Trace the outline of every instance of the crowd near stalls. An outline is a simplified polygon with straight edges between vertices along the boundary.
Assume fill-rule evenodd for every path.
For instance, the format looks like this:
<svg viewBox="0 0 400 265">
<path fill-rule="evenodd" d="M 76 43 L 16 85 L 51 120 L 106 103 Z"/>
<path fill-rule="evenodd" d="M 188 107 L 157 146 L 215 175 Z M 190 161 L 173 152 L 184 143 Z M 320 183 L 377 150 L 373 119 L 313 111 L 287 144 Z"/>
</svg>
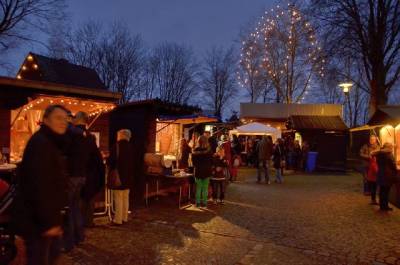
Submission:
<svg viewBox="0 0 400 265">
<path fill-rule="evenodd" d="M 0 214 L 1 238 L 8 238 L 9 242 L 1 241 L 0 263 L 4 264 L 15 255 L 14 234 L 20 235 L 25 241 L 28 264 L 52 264 L 62 247 L 66 252 L 72 250 L 74 246 L 84 240 L 84 226 L 91 227 L 93 218 L 96 196 L 100 196 L 105 180 L 105 164 L 109 151 L 109 112 L 113 110 L 122 95 L 107 91 L 94 70 L 84 67 L 71 64 L 65 60 L 54 59 L 30 53 L 21 66 L 16 78 L 0 77 L 0 189 L 8 191 L 2 194 Z"/>
<path fill-rule="evenodd" d="M 194 106 L 175 104 L 156 99 L 117 104 L 122 95 L 107 90 L 94 70 L 61 60 L 29 53 L 21 66 L 16 78 L 0 77 L 0 237 L 8 240 L 0 242 L 0 264 L 5 264 L 15 256 L 14 235 L 18 234 L 25 239 L 29 264 L 51 264 L 62 248 L 68 252 L 85 239 L 85 228 L 93 227 L 93 216 L 109 216 L 111 225 L 120 226 L 129 221 L 128 214 L 134 207 L 149 206 L 155 198 L 171 197 L 179 208 L 193 205 L 201 209 L 208 206 L 210 199 L 216 204 L 224 204 L 227 183 L 237 181 L 239 166 L 257 167 L 257 182 L 271 184 L 272 180 L 282 185 L 285 171 L 346 170 L 348 129 L 342 120 L 342 106 L 329 104 L 241 104 L 240 119 L 233 118 L 226 123 Z M 361 150 L 366 188 L 371 194 L 372 203 L 376 203 L 375 194 L 379 185 L 381 210 L 389 210 L 387 199 L 393 179 L 386 178 L 386 172 L 395 172 L 400 163 L 400 107 L 380 107 L 367 125 L 351 130 L 350 151 Z M 392 190 L 392 201 L 400 205 L 400 185 Z M 272 171 L 275 176 L 273 180 L 270 175 Z"/>
<path fill-rule="evenodd" d="M 193 183 L 193 174 L 189 170 L 189 160 L 182 157 L 188 157 L 188 147 L 195 148 L 194 142 L 199 135 L 203 134 L 208 123 L 212 123 L 218 120 L 214 117 L 201 114 L 201 109 L 195 107 L 169 103 L 157 99 L 152 100 L 139 101 L 118 106 L 111 114 L 110 121 L 110 131 L 111 139 L 119 129 L 124 128 L 130 129 L 134 133 L 133 138 L 133 143 L 136 157 L 133 161 L 136 174 L 133 184 L 134 193 L 132 199 L 140 204 L 144 201 L 147 205 L 151 197 L 164 195 L 170 192 L 178 190 L 180 195 L 179 204 L 183 197 L 189 197 L 189 185 Z"/>
<path fill-rule="evenodd" d="M 286 143 L 288 151 L 287 158 L 288 168 L 300 167 L 312 172 L 314 169 L 325 170 L 344 171 L 346 167 L 346 158 L 348 135 L 348 129 L 342 119 L 342 106 L 333 104 L 277 104 L 241 103 L 240 119 L 243 124 L 252 124 L 257 123 L 279 131 Z M 251 147 L 246 149 L 247 158 L 252 157 L 251 152 L 254 139 L 249 139 L 247 146 Z M 298 150 L 298 146 L 303 150 L 300 155 Z M 274 136 L 273 132 L 269 134 Z"/>
<path fill-rule="evenodd" d="M 356 167 L 357 169 L 362 171 L 366 176 L 366 163 L 360 163 L 360 159 L 365 160 L 360 157 L 360 151 L 366 143 L 369 143 L 371 135 L 372 136 L 376 137 L 376 146 L 381 147 L 385 144 L 391 144 L 392 148 L 391 152 L 393 155 L 397 170 L 400 170 L 400 106 L 392 106 L 389 105 L 385 106 L 379 106 L 376 112 L 372 116 L 366 125 L 360 127 L 354 128 L 350 130 L 350 154 L 353 159 L 355 165 L 362 165 L 363 167 Z M 395 184 L 390 191 L 390 201 L 399 208 L 400 204 L 400 184 Z M 367 185 L 365 185 L 365 193 L 369 195 L 371 191 Z"/>
</svg>

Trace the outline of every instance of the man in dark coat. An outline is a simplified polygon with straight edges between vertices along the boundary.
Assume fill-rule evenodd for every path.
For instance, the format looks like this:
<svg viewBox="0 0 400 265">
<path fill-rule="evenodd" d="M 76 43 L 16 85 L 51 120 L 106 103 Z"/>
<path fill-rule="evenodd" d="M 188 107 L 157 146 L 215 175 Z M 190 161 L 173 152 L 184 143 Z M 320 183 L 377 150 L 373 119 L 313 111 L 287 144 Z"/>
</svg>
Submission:
<svg viewBox="0 0 400 265">
<path fill-rule="evenodd" d="M 275 182 L 278 183 L 282 184 L 283 182 L 282 172 L 284 167 L 285 158 L 284 143 L 282 139 L 280 138 L 279 138 L 276 143 L 273 154 L 273 165 L 276 171 L 276 178 Z"/>
<path fill-rule="evenodd" d="M 389 211 L 394 210 L 389 207 L 389 194 L 391 187 L 396 181 L 397 170 L 395 160 L 393 154 L 393 145 L 390 143 L 385 143 L 381 150 L 373 153 L 376 157 L 377 165 L 378 163 L 377 183 L 380 188 L 379 198 L 380 210 L 385 211 Z"/>
<path fill-rule="evenodd" d="M 46 108 L 43 118 L 43 123 L 40 129 L 31 137 L 25 149 L 19 172 L 19 189 L 14 208 L 14 219 L 16 223 L 16 227 L 18 232 L 25 240 L 27 252 L 28 265 L 49 264 L 55 264 L 59 255 L 59 240 L 62 234 L 62 225 L 63 217 L 62 212 L 67 203 L 66 186 L 66 179 L 67 165 L 65 153 L 65 133 L 67 129 L 67 111 L 63 106 L 53 105 Z"/>
<path fill-rule="evenodd" d="M 264 136 L 262 140 L 257 144 L 257 149 L 258 163 L 258 169 L 257 180 L 258 184 L 261 180 L 262 169 L 263 170 L 265 171 L 265 180 L 267 184 L 270 184 L 269 174 L 268 169 L 269 171 L 269 166 L 271 162 L 271 158 L 273 153 L 273 146 L 272 137 L 271 139 L 266 136 Z"/>
<path fill-rule="evenodd" d="M 68 202 L 67 221 L 65 225 L 64 242 L 64 246 L 66 251 L 72 250 L 74 246 L 78 244 L 84 240 L 84 227 L 81 206 L 81 197 L 82 189 L 86 181 L 87 167 L 90 155 L 88 136 L 86 130 L 86 125 L 88 122 L 88 115 L 83 112 L 78 112 L 73 120 L 73 124 L 70 124 L 67 131 L 67 135 L 69 139 L 68 156 Z"/>
<path fill-rule="evenodd" d="M 124 223 L 128 222 L 129 200 L 129 196 L 130 190 L 133 185 L 134 171 L 134 157 L 133 148 L 131 142 L 131 131 L 127 129 L 123 129 L 118 131 L 117 136 L 117 141 L 116 145 L 112 148 L 108 163 L 110 170 L 117 170 L 120 179 L 121 185 L 117 187 L 111 187 L 113 190 L 116 211 L 113 222 L 116 225 L 120 225 Z"/>
<path fill-rule="evenodd" d="M 74 131 L 79 137 L 80 142 L 76 149 L 81 151 L 75 159 L 79 159 L 80 161 L 75 162 L 80 169 L 79 171 L 85 176 L 85 181 L 81 191 L 81 205 L 83 224 L 86 228 L 95 226 L 93 222 L 95 202 L 95 197 L 105 185 L 105 167 L 101 153 L 97 145 L 95 136 L 89 132 L 87 128 L 88 118 L 87 114 L 82 112 L 78 112 L 74 120 L 75 127 Z"/>
</svg>

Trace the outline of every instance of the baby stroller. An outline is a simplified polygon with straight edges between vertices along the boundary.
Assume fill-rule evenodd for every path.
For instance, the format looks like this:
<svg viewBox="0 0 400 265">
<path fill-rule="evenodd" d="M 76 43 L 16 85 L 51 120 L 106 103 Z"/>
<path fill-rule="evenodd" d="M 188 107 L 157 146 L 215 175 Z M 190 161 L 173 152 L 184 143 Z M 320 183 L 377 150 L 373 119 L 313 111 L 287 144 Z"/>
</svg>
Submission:
<svg viewBox="0 0 400 265">
<path fill-rule="evenodd" d="M 17 253 L 17 248 L 15 244 L 15 236 L 11 228 L 11 220 L 10 207 L 15 197 L 16 193 L 16 186 L 8 184 L 5 180 L 0 179 L 0 264 L 8 264 L 16 257 Z"/>
</svg>

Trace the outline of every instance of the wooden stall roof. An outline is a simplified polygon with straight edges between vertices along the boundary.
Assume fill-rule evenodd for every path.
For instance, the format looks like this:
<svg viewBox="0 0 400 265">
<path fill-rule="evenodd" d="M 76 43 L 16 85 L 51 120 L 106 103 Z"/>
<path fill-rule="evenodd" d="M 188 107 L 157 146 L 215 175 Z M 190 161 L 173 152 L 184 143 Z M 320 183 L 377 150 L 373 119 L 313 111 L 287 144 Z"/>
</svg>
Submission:
<svg viewBox="0 0 400 265">
<path fill-rule="evenodd" d="M 289 119 L 289 125 L 291 129 L 300 130 L 315 130 L 336 131 L 344 131 L 349 130 L 347 126 L 343 121 L 340 116 L 320 116 L 292 115 Z"/>
<path fill-rule="evenodd" d="M 391 125 L 395 127 L 396 126 L 400 123 L 400 105 L 385 105 L 383 106 L 378 106 L 377 110 L 372 116 L 367 124 L 370 125 Z"/>
<path fill-rule="evenodd" d="M 26 57 L 18 72 L 17 77 L 24 79 L 34 80 L 80 87 L 92 88 L 97 89 L 106 90 L 106 88 L 95 70 L 84 66 L 73 64 L 65 59 L 52 58 L 30 52 Z"/>
<path fill-rule="evenodd" d="M 194 114 L 192 115 L 172 115 L 174 116 L 168 115 L 161 115 L 158 117 L 158 121 L 168 123 L 190 124 L 205 123 L 210 123 L 217 122 L 218 118 L 215 117 L 210 115 Z"/>
<path fill-rule="evenodd" d="M 27 97 L 33 97 L 39 95 L 51 95 L 75 97 L 112 102 L 116 102 L 121 98 L 121 94 L 100 89 L 94 89 L 83 87 L 73 86 L 55 83 L 46 82 L 12 78 L 8 77 L 0 77 L 0 107 L 6 107 L 14 108 L 17 106 L 26 104 Z"/>
<path fill-rule="evenodd" d="M 194 106 L 187 105 L 167 102 L 160 99 L 150 99 L 146 100 L 136 101 L 124 104 L 119 105 L 117 109 L 133 109 L 137 108 L 148 107 L 153 108 L 157 115 L 162 115 L 164 114 L 169 115 L 191 115 L 195 113 L 201 113 L 201 108 Z"/>
<path fill-rule="evenodd" d="M 342 116 L 342 105 L 336 104 L 295 104 L 273 103 L 266 104 L 260 103 L 240 103 L 240 118 L 245 119 L 264 119 L 280 121 L 286 121 L 291 115 L 324 116 Z"/>
</svg>

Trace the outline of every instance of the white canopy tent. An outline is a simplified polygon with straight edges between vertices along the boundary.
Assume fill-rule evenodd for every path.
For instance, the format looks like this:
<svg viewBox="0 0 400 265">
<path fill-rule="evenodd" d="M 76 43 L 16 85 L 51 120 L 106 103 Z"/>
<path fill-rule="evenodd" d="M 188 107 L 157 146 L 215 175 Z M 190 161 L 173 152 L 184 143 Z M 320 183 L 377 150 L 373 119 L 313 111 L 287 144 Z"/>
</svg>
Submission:
<svg viewBox="0 0 400 265">
<path fill-rule="evenodd" d="M 257 136 L 258 135 L 270 135 L 273 139 L 274 142 L 279 138 L 281 137 L 281 131 L 273 127 L 260 123 L 254 122 L 255 123 L 251 123 L 240 126 L 235 129 L 230 131 L 230 134 L 233 135 Z"/>
</svg>

